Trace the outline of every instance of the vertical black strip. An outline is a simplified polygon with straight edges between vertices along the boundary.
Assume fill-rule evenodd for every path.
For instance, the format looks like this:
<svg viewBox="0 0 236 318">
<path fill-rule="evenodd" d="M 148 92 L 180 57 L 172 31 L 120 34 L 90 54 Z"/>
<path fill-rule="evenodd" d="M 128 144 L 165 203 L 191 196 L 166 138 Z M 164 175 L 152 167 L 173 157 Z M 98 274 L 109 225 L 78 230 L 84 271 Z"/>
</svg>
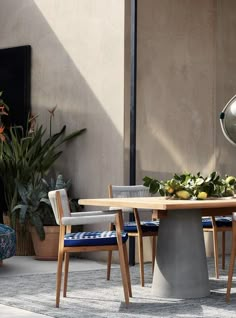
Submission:
<svg viewBox="0 0 236 318">
<path fill-rule="evenodd" d="M 137 0 L 131 0 L 131 77 L 130 108 L 130 185 L 136 185 L 136 99 L 137 65 Z M 129 242 L 129 265 L 135 265 L 135 238 L 130 237 Z M 134 215 L 130 213 L 129 218 L 130 221 L 134 221 Z"/>
</svg>

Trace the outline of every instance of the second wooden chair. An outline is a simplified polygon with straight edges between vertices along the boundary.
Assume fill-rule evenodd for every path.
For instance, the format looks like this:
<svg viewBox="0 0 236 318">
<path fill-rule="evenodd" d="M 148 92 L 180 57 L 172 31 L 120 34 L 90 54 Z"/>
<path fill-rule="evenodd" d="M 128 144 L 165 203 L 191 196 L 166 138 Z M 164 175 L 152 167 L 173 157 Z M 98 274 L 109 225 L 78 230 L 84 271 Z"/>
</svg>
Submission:
<svg viewBox="0 0 236 318">
<path fill-rule="evenodd" d="M 152 237 L 152 272 L 154 269 L 154 264 L 156 253 L 156 240 L 158 235 L 159 221 L 153 219 L 149 221 L 140 221 L 140 217 L 139 213 L 141 210 L 126 208 L 122 211 L 130 213 L 134 213 L 135 222 L 124 222 L 124 230 L 128 235 L 130 237 L 138 237 L 138 246 L 140 269 L 140 276 L 141 286 L 144 286 L 144 265 L 143 242 L 143 237 Z M 142 185 L 126 186 L 108 185 L 109 198 L 134 197 L 145 197 L 150 196 L 149 192 L 149 188 Z M 111 250 L 108 255 L 108 262 L 107 279 L 110 280 L 110 273 L 112 254 Z M 152 213 L 152 210 L 147 210 L 143 209 L 142 211 L 148 212 Z"/>
<path fill-rule="evenodd" d="M 203 231 L 206 232 L 212 232 L 213 236 L 213 248 L 214 252 L 215 270 L 215 275 L 218 280 L 219 276 L 219 263 L 218 232 L 222 233 L 222 269 L 225 269 L 225 233 L 231 231 L 232 231 L 232 217 L 220 216 L 222 217 L 203 217 L 202 219 Z"/>
</svg>

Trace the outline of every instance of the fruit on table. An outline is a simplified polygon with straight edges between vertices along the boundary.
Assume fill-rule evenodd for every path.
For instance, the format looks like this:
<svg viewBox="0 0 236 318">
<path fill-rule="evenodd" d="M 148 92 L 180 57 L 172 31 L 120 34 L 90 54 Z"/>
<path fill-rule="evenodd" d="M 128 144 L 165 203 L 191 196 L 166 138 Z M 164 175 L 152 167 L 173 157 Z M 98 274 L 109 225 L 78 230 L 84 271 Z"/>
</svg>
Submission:
<svg viewBox="0 0 236 318">
<path fill-rule="evenodd" d="M 183 199 L 189 199 L 190 197 L 190 193 L 188 191 L 184 190 L 179 190 L 181 191 L 177 191 L 176 194 L 178 198 Z"/>
<path fill-rule="evenodd" d="M 227 189 L 224 193 L 225 194 L 223 196 L 227 197 L 228 196 L 234 196 L 234 191 L 231 189 Z"/>
<path fill-rule="evenodd" d="M 172 187 L 168 186 L 166 186 L 166 191 L 170 194 L 171 194 L 175 191 L 174 190 Z"/>
<path fill-rule="evenodd" d="M 202 199 L 203 200 L 207 198 L 208 194 L 205 192 L 199 192 L 197 196 L 198 199 Z"/>
<path fill-rule="evenodd" d="M 228 176 L 225 180 L 226 183 L 229 184 L 234 184 L 234 183 L 236 180 L 234 176 Z"/>
</svg>

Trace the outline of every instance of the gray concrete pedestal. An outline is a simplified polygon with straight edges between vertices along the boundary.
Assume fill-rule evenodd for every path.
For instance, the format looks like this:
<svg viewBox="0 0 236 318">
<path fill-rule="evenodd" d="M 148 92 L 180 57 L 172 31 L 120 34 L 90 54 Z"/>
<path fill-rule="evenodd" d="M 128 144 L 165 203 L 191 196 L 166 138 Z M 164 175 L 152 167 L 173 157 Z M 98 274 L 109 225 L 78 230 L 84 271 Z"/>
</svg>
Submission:
<svg viewBox="0 0 236 318">
<path fill-rule="evenodd" d="M 210 292 L 209 287 L 208 271 L 201 218 L 201 210 L 173 210 L 168 212 L 168 217 L 160 220 L 160 225 L 158 237 L 156 258 L 153 278 L 152 291 L 153 295 L 160 297 L 171 298 L 195 298 L 208 296 Z"/>
</svg>

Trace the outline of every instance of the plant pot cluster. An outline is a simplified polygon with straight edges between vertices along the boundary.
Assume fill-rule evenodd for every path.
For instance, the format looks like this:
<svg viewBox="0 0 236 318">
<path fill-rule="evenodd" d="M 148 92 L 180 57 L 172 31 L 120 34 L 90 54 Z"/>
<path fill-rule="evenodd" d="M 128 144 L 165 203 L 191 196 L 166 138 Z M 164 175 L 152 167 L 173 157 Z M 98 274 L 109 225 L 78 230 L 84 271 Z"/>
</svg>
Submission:
<svg viewBox="0 0 236 318">
<path fill-rule="evenodd" d="M 50 118 L 50 128 L 48 138 L 46 135 L 47 129 L 42 125 L 38 125 L 36 121 L 37 116 L 28 116 L 26 128 L 12 125 L 8 127 L 4 124 L 4 118 L 9 114 L 10 110 L 1 97 L 2 93 L 0 91 L 0 177 L 3 184 L 5 201 L 7 208 L 8 223 L 16 230 L 17 236 L 17 255 L 32 255 L 32 242 L 29 238 L 31 232 L 33 240 L 34 251 L 37 259 L 56 259 L 58 246 L 58 229 L 48 196 L 49 191 L 65 188 L 69 190 L 71 184 L 70 180 L 66 182 L 61 174 L 57 175 L 55 181 L 52 177 L 48 182 L 48 175 L 52 173 L 54 164 L 63 152 L 60 148 L 61 145 L 74 139 L 84 133 L 86 129 L 80 129 L 66 136 L 66 126 L 64 125 L 60 131 L 54 134 L 52 132 L 52 121 L 56 108 L 49 110 Z M 78 200 L 71 200 L 71 204 L 76 206 L 72 210 L 78 210 Z M 43 244 L 43 252 L 39 252 L 38 242 Z M 46 249 L 50 249 L 53 255 L 45 256 Z M 52 231 L 56 228 L 56 234 L 52 234 Z M 54 245 L 56 253 L 51 250 Z M 50 237 L 50 243 L 47 242 L 48 236 Z M 51 237 L 56 240 L 54 244 Z M 49 225 L 54 227 L 49 229 Z"/>
</svg>

